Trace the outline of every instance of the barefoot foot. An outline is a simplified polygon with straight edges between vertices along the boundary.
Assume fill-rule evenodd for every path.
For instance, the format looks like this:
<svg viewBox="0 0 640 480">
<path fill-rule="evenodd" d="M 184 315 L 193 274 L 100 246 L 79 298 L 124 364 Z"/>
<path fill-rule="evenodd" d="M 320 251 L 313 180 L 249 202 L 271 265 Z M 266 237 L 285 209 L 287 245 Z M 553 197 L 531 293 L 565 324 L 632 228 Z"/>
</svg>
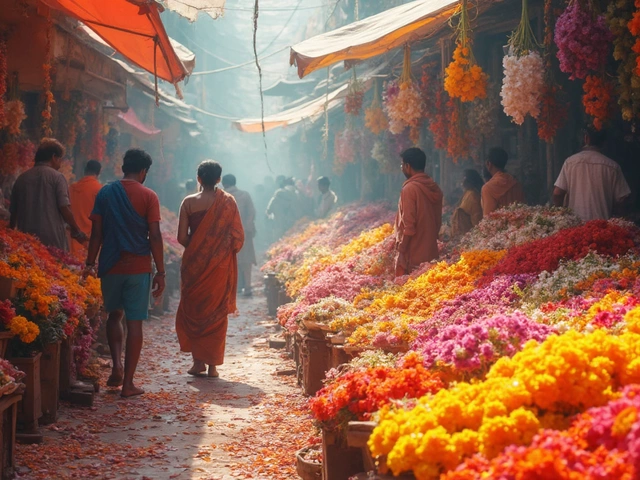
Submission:
<svg viewBox="0 0 640 480">
<path fill-rule="evenodd" d="M 214 378 L 218 378 L 219 376 L 219 374 L 215 366 L 209 366 L 208 371 L 208 377 Z"/>
<path fill-rule="evenodd" d="M 189 375 L 196 376 L 202 375 L 206 373 L 206 365 L 202 362 L 194 362 L 194 363 L 190 370 L 187 372 Z"/>
<path fill-rule="evenodd" d="M 122 385 L 123 383 L 123 369 L 117 369 L 113 368 L 112 373 L 108 379 L 106 385 L 109 387 L 118 387 Z"/>
<path fill-rule="evenodd" d="M 123 387 L 121 393 L 121 397 L 126 398 L 144 394 L 144 390 L 133 385 L 127 387 Z"/>
</svg>

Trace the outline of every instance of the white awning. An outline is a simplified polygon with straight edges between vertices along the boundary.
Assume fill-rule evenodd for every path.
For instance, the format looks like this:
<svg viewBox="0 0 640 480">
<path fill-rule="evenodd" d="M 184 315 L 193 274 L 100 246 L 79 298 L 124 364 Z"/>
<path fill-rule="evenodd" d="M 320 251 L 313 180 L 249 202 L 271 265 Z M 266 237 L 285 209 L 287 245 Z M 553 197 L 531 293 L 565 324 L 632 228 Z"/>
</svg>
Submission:
<svg viewBox="0 0 640 480">
<path fill-rule="evenodd" d="M 428 38 L 448 23 L 449 19 L 458 7 L 459 0 L 418 0 L 413 2 L 393 8 L 378 14 L 329 32 L 316 36 L 294 45 L 291 49 L 290 63 L 298 67 L 298 73 L 301 78 L 314 71 L 341 61 L 356 60 L 364 60 L 384 53 L 407 44 Z M 485 0 L 486 4 L 492 2 Z"/>
<path fill-rule="evenodd" d="M 199 13 L 205 13 L 214 19 L 218 18 L 224 14 L 225 0 L 164 0 L 164 4 L 168 9 L 177 13 L 192 22 L 196 20 Z"/>
</svg>

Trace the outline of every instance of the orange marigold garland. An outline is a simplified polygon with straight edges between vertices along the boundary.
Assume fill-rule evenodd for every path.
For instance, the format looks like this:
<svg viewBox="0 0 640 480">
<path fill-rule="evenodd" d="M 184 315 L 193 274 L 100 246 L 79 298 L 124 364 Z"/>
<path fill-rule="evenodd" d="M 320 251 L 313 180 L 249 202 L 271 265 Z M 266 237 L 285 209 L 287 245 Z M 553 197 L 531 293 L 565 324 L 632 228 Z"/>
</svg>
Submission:
<svg viewBox="0 0 640 480">
<path fill-rule="evenodd" d="M 48 21 L 46 31 L 45 63 L 43 65 L 43 69 L 44 81 L 43 85 L 44 99 L 44 105 L 42 113 L 42 131 L 44 136 L 49 137 L 52 133 L 51 125 L 52 115 L 52 106 L 55 102 L 54 96 L 51 90 L 52 85 L 51 42 L 51 36 L 53 25 L 51 18 L 49 18 Z"/>
<path fill-rule="evenodd" d="M 587 114 L 593 117 L 593 124 L 596 129 L 601 130 L 604 124 L 611 116 L 611 107 L 613 95 L 613 86 L 602 78 L 598 76 L 589 75 L 586 79 L 583 88 L 585 93 L 582 100 Z"/>
<path fill-rule="evenodd" d="M 468 4 L 467 0 L 462 0 L 459 10 L 454 15 L 459 17 L 457 28 L 458 37 L 456 43 L 456 47 L 453 54 L 453 60 L 445 70 L 445 80 L 444 87 L 448 94 L 453 98 L 458 98 L 464 102 L 469 102 L 473 101 L 477 98 L 485 98 L 487 93 L 488 75 L 484 73 L 481 67 L 476 64 L 471 47 L 471 39 L 469 38 L 470 28 L 470 24 L 468 12 Z"/>
</svg>

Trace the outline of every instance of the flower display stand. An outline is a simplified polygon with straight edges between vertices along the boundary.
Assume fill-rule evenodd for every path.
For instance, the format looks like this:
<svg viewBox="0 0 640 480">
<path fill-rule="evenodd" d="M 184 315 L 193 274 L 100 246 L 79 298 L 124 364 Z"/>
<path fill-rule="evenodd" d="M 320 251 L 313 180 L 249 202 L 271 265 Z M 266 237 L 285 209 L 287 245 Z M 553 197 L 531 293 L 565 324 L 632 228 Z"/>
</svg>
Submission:
<svg viewBox="0 0 640 480">
<path fill-rule="evenodd" d="M 280 283 L 277 279 L 275 274 L 271 273 L 264 276 L 265 292 L 267 299 L 267 303 L 268 315 L 274 318 L 277 314 L 279 292 L 281 287 Z"/>
<path fill-rule="evenodd" d="M 0 276 L 0 301 L 9 300 L 15 298 L 17 293 L 17 289 L 15 285 L 15 280 L 11 278 L 5 277 Z"/>
<path fill-rule="evenodd" d="M 61 341 L 44 346 L 45 347 L 42 354 L 40 373 L 41 395 L 42 417 L 40 423 L 46 425 L 57 422 L 58 405 L 60 393 L 60 361 Z"/>
<path fill-rule="evenodd" d="M 330 347 L 322 331 L 309 331 L 302 339 L 301 351 L 302 367 L 303 390 L 306 395 L 312 396 L 323 387 L 323 381 L 327 372 L 330 367 L 331 352 Z"/>
<path fill-rule="evenodd" d="M 293 333 L 293 343 L 292 347 L 293 353 L 293 358 L 295 362 L 297 375 L 297 382 L 298 386 L 302 386 L 302 366 L 301 349 L 303 336 L 298 332 Z"/>
<path fill-rule="evenodd" d="M 18 404 L 22 399 L 22 394 L 18 393 L 14 393 L 0 398 L 0 479 L 4 480 L 13 478 L 15 465 L 14 460 L 15 456 L 16 434 Z"/>
<path fill-rule="evenodd" d="M 33 357 L 23 358 L 19 357 L 11 358 L 10 362 L 25 373 L 25 378 L 22 380 L 25 385 L 25 390 L 21 401 L 18 406 L 17 421 L 21 434 L 18 438 L 22 441 L 37 443 L 42 442 L 42 437 L 39 433 L 39 420 L 42 415 L 41 392 L 41 374 L 40 370 L 42 353 L 39 353 Z"/>
<path fill-rule="evenodd" d="M 278 292 L 278 307 L 286 304 L 291 302 L 292 300 L 287 294 L 285 289 L 284 286 L 281 286 Z M 276 314 L 277 312 L 277 307 L 276 309 Z"/>
<path fill-rule="evenodd" d="M 352 357 L 348 354 L 346 352 L 343 345 L 331 345 L 330 348 L 331 352 L 330 361 L 330 368 L 336 368 L 350 361 Z"/>
<path fill-rule="evenodd" d="M 12 333 L 8 331 L 0 331 L 0 358 L 4 359 L 7 351 L 7 347 L 9 342 L 15 335 Z"/>
<path fill-rule="evenodd" d="M 323 428 L 322 433 L 323 463 L 323 478 L 326 480 L 345 480 L 365 470 L 362 455 L 362 449 L 358 447 L 352 447 L 347 444 L 347 439 L 342 435 L 336 432 Z"/>
<path fill-rule="evenodd" d="M 322 463 L 310 461 L 306 457 L 307 453 L 317 447 L 306 447 L 296 452 L 296 470 L 299 476 L 303 480 L 320 480 L 323 478 Z"/>
<path fill-rule="evenodd" d="M 363 474 L 361 478 L 374 478 L 380 480 L 392 479 L 403 480 L 415 480 L 415 476 L 411 474 L 404 474 L 399 477 L 394 477 L 389 471 L 386 464 L 385 458 L 374 459 L 371 454 L 368 445 L 369 438 L 376 426 L 376 422 L 351 421 L 348 425 L 346 436 L 347 445 L 351 448 L 360 449 L 365 472 L 376 472 L 376 476 L 370 477 Z"/>
<path fill-rule="evenodd" d="M 92 406 L 95 394 L 95 389 L 92 385 L 88 385 L 77 381 L 75 374 L 75 369 L 73 363 L 73 351 L 71 343 L 69 339 L 64 339 L 61 344 L 60 353 L 59 398 L 77 405 L 86 406 Z"/>
</svg>

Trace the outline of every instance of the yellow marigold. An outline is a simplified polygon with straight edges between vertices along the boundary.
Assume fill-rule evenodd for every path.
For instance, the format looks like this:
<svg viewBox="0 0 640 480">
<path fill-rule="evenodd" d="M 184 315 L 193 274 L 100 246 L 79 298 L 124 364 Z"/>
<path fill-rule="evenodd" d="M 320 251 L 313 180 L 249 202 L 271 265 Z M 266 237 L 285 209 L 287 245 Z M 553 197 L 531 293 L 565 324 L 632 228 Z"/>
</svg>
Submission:
<svg viewBox="0 0 640 480">
<path fill-rule="evenodd" d="M 627 330 L 631 332 L 640 334 L 640 307 L 637 307 L 627 312 L 624 319 L 626 323 Z"/>
<path fill-rule="evenodd" d="M 387 463 L 395 475 L 412 470 L 419 480 L 432 480 L 477 452 L 492 458 L 509 445 L 527 445 L 541 428 L 564 428 L 569 417 L 590 408 L 603 405 L 619 396 L 618 391 L 626 385 L 640 382 L 640 334 L 627 333 L 617 336 L 599 330 L 590 334 L 570 331 L 560 336 L 550 336 L 541 344 L 531 341 L 512 358 L 504 357 L 493 366 L 484 381 L 472 383 L 462 382 L 420 399 L 412 410 L 385 408 L 379 413 L 379 423 L 369 439 L 369 447 L 374 455 L 387 455 Z M 635 412 L 627 412 L 616 420 L 616 431 L 621 432 L 631 424 Z"/>
<path fill-rule="evenodd" d="M 36 339 L 40 332 L 39 327 L 35 323 L 31 322 L 22 316 L 16 316 L 10 321 L 9 325 L 9 329 L 12 334 L 18 335 L 23 343 L 32 343 Z"/>
</svg>

